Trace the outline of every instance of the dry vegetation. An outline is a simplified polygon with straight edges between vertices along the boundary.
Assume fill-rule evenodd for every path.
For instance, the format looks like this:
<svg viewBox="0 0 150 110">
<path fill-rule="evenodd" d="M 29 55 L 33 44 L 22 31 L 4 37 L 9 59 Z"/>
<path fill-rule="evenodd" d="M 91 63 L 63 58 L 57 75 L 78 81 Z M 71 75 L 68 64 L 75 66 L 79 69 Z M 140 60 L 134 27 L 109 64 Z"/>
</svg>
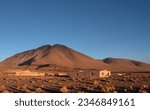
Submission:
<svg viewBox="0 0 150 110">
<path fill-rule="evenodd" d="M 128 74 L 120 76 L 116 74 L 114 74 L 109 78 L 105 78 L 93 79 L 89 77 L 85 78 L 78 78 L 62 77 L 58 77 L 52 76 L 40 77 L 14 76 L 2 75 L 1 73 L 0 78 L 0 92 L 3 93 L 145 93 L 150 92 L 150 75 L 148 74 Z"/>
</svg>

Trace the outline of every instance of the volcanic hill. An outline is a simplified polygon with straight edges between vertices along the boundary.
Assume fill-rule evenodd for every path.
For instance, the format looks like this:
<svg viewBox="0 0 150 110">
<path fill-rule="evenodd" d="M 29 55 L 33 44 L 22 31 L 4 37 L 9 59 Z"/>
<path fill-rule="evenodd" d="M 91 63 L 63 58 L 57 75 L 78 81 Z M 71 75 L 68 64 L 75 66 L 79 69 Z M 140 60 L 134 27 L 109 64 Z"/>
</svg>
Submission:
<svg viewBox="0 0 150 110">
<path fill-rule="evenodd" d="M 116 58 L 108 58 L 101 60 L 97 60 L 90 57 L 72 49 L 66 46 L 58 44 L 54 44 L 56 45 L 45 45 L 35 49 L 30 50 L 20 53 L 17 54 L 8 58 L 1 62 L 1 65 L 13 66 L 24 67 L 30 67 L 34 65 L 34 66 L 41 67 L 39 68 L 45 67 L 49 68 L 50 65 L 61 66 L 72 68 L 87 69 L 108 69 L 112 71 L 150 71 L 150 64 L 148 64 L 141 62 L 132 60 Z"/>
<path fill-rule="evenodd" d="M 63 45 L 61 45 L 57 44 L 52 46 L 50 45 L 45 45 L 40 47 L 36 49 L 29 50 L 21 53 L 19 53 L 9 58 L 8 58 L 1 63 L 4 64 L 12 66 L 24 66 L 41 65 L 46 65 L 51 64 L 64 66 L 74 68 L 92 69 L 101 68 L 107 67 L 107 64 L 103 63 L 102 61 L 98 61 L 90 57 L 76 51 L 70 48 Z"/>
<path fill-rule="evenodd" d="M 141 72 L 142 71 L 143 72 L 150 71 L 150 64 L 148 64 L 138 61 L 126 59 L 120 58 L 106 58 L 102 61 L 107 64 L 111 67 L 112 72 L 113 71 L 126 71 L 124 72 L 128 71 L 132 72 L 133 71 L 137 71 Z"/>
</svg>

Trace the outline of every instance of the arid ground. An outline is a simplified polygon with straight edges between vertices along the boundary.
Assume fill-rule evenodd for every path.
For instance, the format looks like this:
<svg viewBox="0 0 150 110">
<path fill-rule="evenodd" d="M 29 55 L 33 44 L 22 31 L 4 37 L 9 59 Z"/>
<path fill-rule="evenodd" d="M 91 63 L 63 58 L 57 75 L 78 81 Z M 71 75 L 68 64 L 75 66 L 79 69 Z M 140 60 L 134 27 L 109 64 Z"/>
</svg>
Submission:
<svg viewBox="0 0 150 110">
<path fill-rule="evenodd" d="M 109 78 L 98 78 L 100 79 L 85 78 L 81 79 L 81 78 L 74 79 L 69 77 L 59 77 L 53 76 L 41 77 L 21 76 L 13 76 L 13 75 L 8 77 L 8 75 L 0 75 L 0 92 L 7 93 L 7 92 L 10 93 L 143 93 L 150 92 L 150 74 L 134 74 L 136 73 L 130 74 L 125 74 L 119 75 L 115 73 Z"/>
</svg>

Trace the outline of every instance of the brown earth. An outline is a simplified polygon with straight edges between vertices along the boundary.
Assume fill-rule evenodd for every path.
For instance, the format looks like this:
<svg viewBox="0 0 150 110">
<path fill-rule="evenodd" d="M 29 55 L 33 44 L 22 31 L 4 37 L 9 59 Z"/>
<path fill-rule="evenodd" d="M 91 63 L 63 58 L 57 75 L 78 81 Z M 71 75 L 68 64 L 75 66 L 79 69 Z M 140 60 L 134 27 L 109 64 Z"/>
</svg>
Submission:
<svg viewBox="0 0 150 110">
<path fill-rule="evenodd" d="M 111 67 L 111 71 L 123 71 L 127 72 L 131 71 L 129 72 L 136 71 L 134 72 L 139 71 L 139 72 L 146 71 L 150 71 L 150 64 L 148 64 L 141 62 L 127 59 L 117 58 L 107 58 L 102 61 L 107 64 Z"/>
<path fill-rule="evenodd" d="M 46 45 L 32 50 L 26 51 L 22 53 L 17 54 L 3 61 L 2 64 L 13 66 L 24 66 L 41 65 L 51 64 L 64 66 L 74 68 L 86 68 L 90 69 L 95 68 L 102 68 L 107 67 L 107 64 L 103 63 L 102 61 L 98 61 L 90 57 L 76 51 L 65 46 L 56 44 L 58 45 L 50 46 L 52 45 Z"/>
<path fill-rule="evenodd" d="M 15 67 L 13 66 L 22 67 L 26 67 L 32 69 L 52 70 L 55 69 L 61 70 L 74 69 L 78 68 L 79 69 L 107 69 L 113 71 L 118 71 L 133 72 L 131 71 L 140 72 L 145 72 L 150 71 L 150 64 L 148 64 L 141 62 L 132 60 L 117 58 L 107 58 L 103 60 L 97 60 L 81 53 L 74 50 L 70 48 L 63 45 L 62 45 L 57 44 L 52 46 L 50 45 L 45 45 L 36 49 L 29 50 L 21 53 L 19 53 L 1 62 L 1 65 L 6 65 L 9 67 Z"/>
<path fill-rule="evenodd" d="M 150 74 L 133 74 L 128 74 L 120 76 L 115 73 L 110 77 L 108 78 L 101 78 L 93 79 L 88 77 L 84 78 L 79 78 L 61 77 L 51 76 L 43 77 L 45 76 L 40 77 L 26 76 L 13 76 L 13 75 L 8 77 L 8 75 L 4 74 L 3 76 L 1 73 L 0 78 L 0 92 L 5 93 L 7 92 L 12 93 L 58 93 L 141 93 L 150 92 Z"/>
</svg>

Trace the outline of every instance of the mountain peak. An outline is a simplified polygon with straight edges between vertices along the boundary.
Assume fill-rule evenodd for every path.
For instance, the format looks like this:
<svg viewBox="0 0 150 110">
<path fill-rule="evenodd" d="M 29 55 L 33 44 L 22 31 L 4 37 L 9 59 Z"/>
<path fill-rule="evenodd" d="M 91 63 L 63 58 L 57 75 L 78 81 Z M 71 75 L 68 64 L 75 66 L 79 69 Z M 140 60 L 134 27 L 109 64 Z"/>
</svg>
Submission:
<svg viewBox="0 0 150 110">
<path fill-rule="evenodd" d="M 65 45 L 57 44 L 52 45 L 48 44 L 44 45 L 43 45 L 37 48 L 38 49 L 53 48 L 57 47 L 55 48 L 59 47 L 57 48 L 62 47 L 67 47 Z"/>
<path fill-rule="evenodd" d="M 55 44 L 52 46 L 64 46 L 66 45 L 59 44 Z"/>
<path fill-rule="evenodd" d="M 56 47 L 60 48 L 63 47 L 67 47 L 67 46 L 60 44 L 55 44 L 51 47 Z"/>
<path fill-rule="evenodd" d="M 105 65 L 102 62 L 102 64 L 98 61 L 90 57 L 83 54 L 63 45 L 59 44 L 54 44 L 56 45 L 44 45 L 38 48 L 27 51 L 17 54 L 17 57 L 15 57 L 16 55 L 13 56 L 3 61 L 3 63 L 11 65 L 19 66 L 18 65 L 24 66 L 39 65 L 43 65 L 47 64 L 51 65 L 51 64 L 64 66 L 66 67 L 77 68 L 90 69 L 88 68 L 95 69 Z"/>
<path fill-rule="evenodd" d="M 38 49 L 47 48 L 52 46 L 48 44 L 44 45 L 43 45 L 37 48 Z"/>
</svg>

